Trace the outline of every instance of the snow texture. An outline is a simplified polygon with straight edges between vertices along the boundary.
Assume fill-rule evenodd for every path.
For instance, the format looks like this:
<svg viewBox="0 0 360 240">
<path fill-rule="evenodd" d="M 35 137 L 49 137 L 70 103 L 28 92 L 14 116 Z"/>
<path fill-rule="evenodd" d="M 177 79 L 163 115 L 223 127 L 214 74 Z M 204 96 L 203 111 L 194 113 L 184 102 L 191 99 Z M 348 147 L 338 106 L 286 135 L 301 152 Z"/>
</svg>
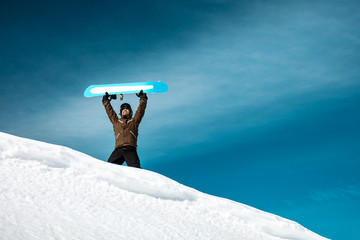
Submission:
<svg viewBox="0 0 360 240">
<path fill-rule="evenodd" d="M 283 218 L 236 202 L 202 193 L 194 189 L 185 186 L 166 177 L 150 171 L 107 163 L 68 148 L 0 133 L 0 239 L 88 239 L 126 240 L 137 239 L 176 239 L 267 240 L 289 239 L 294 240 L 318 240 L 325 239 L 295 222 Z"/>
</svg>

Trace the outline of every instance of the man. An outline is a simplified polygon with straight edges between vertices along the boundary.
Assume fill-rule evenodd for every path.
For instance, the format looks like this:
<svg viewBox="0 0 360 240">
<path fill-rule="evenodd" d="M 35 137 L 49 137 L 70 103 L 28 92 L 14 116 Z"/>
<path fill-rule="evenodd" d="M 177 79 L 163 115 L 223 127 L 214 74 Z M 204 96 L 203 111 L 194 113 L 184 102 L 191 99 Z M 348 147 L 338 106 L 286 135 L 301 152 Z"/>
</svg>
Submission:
<svg viewBox="0 0 360 240">
<path fill-rule="evenodd" d="M 131 107 L 128 103 L 121 104 L 120 113 L 121 118 L 119 119 L 117 115 L 113 109 L 110 102 L 111 98 L 108 94 L 104 95 L 102 102 L 105 108 L 107 114 L 110 120 L 113 125 L 115 136 L 115 149 L 109 157 L 108 162 L 121 165 L 125 162 L 128 166 L 132 167 L 141 168 L 139 158 L 137 152 L 137 146 L 138 128 L 141 121 L 144 115 L 147 103 L 147 95 L 142 91 L 136 94 L 140 99 L 140 103 L 134 117 L 131 117 L 133 113 Z"/>
</svg>

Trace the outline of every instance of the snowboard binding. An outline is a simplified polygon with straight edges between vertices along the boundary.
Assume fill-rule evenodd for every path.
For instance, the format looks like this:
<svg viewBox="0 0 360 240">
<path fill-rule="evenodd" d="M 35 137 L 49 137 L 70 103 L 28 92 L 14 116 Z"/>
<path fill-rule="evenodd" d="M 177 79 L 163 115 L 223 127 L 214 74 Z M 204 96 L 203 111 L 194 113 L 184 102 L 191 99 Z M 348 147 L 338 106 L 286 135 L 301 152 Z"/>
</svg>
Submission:
<svg viewBox="0 0 360 240">
<path fill-rule="evenodd" d="M 112 95 L 107 95 L 111 97 L 109 98 L 116 100 L 117 98 L 116 94 Z M 119 100 L 122 101 L 124 97 L 124 95 L 122 94 L 119 95 Z"/>
</svg>

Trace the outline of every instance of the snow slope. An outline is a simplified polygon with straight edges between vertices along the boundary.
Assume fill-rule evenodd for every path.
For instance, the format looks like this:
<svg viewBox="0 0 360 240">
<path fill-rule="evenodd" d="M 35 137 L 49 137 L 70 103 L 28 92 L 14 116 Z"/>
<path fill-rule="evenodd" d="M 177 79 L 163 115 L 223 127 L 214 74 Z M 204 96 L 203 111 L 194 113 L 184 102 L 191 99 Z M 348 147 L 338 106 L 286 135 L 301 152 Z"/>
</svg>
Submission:
<svg viewBox="0 0 360 240">
<path fill-rule="evenodd" d="M 205 194 L 180 184 L 168 178 L 150 171 L 111 164 L 96 159 L 68 148 L 0 133 L 0 239 L 107 239 L 130 239 L 200 239 L 273 240 L 277 239 L 306 240 L 318 240 L 325 239 L 294 222 L 233 201 Z"/>
</svg>

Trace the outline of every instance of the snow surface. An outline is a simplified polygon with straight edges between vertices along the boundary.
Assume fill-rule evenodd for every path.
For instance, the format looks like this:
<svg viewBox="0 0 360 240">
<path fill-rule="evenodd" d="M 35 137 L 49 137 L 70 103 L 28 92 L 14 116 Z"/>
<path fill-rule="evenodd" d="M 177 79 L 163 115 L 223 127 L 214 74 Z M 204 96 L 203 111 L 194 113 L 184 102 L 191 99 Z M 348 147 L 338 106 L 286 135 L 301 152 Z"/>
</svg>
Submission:
<svg viewBox="0 0 360 240">
<path fill-rule="evenodd" d="M 0 132 L 0 239 L 103 239 L 143 240 L 148 239 L 172 239 L 271 240 L 280 239 L 303 240 L 316 240 L 325 239 L 294 222 L 272 214 L 264 212 L 240 203 L 202 193 L 151 171 L 116 165 L 101 161 L 84 154 L 65 147 L 17 137 Z"/>
</svg>

